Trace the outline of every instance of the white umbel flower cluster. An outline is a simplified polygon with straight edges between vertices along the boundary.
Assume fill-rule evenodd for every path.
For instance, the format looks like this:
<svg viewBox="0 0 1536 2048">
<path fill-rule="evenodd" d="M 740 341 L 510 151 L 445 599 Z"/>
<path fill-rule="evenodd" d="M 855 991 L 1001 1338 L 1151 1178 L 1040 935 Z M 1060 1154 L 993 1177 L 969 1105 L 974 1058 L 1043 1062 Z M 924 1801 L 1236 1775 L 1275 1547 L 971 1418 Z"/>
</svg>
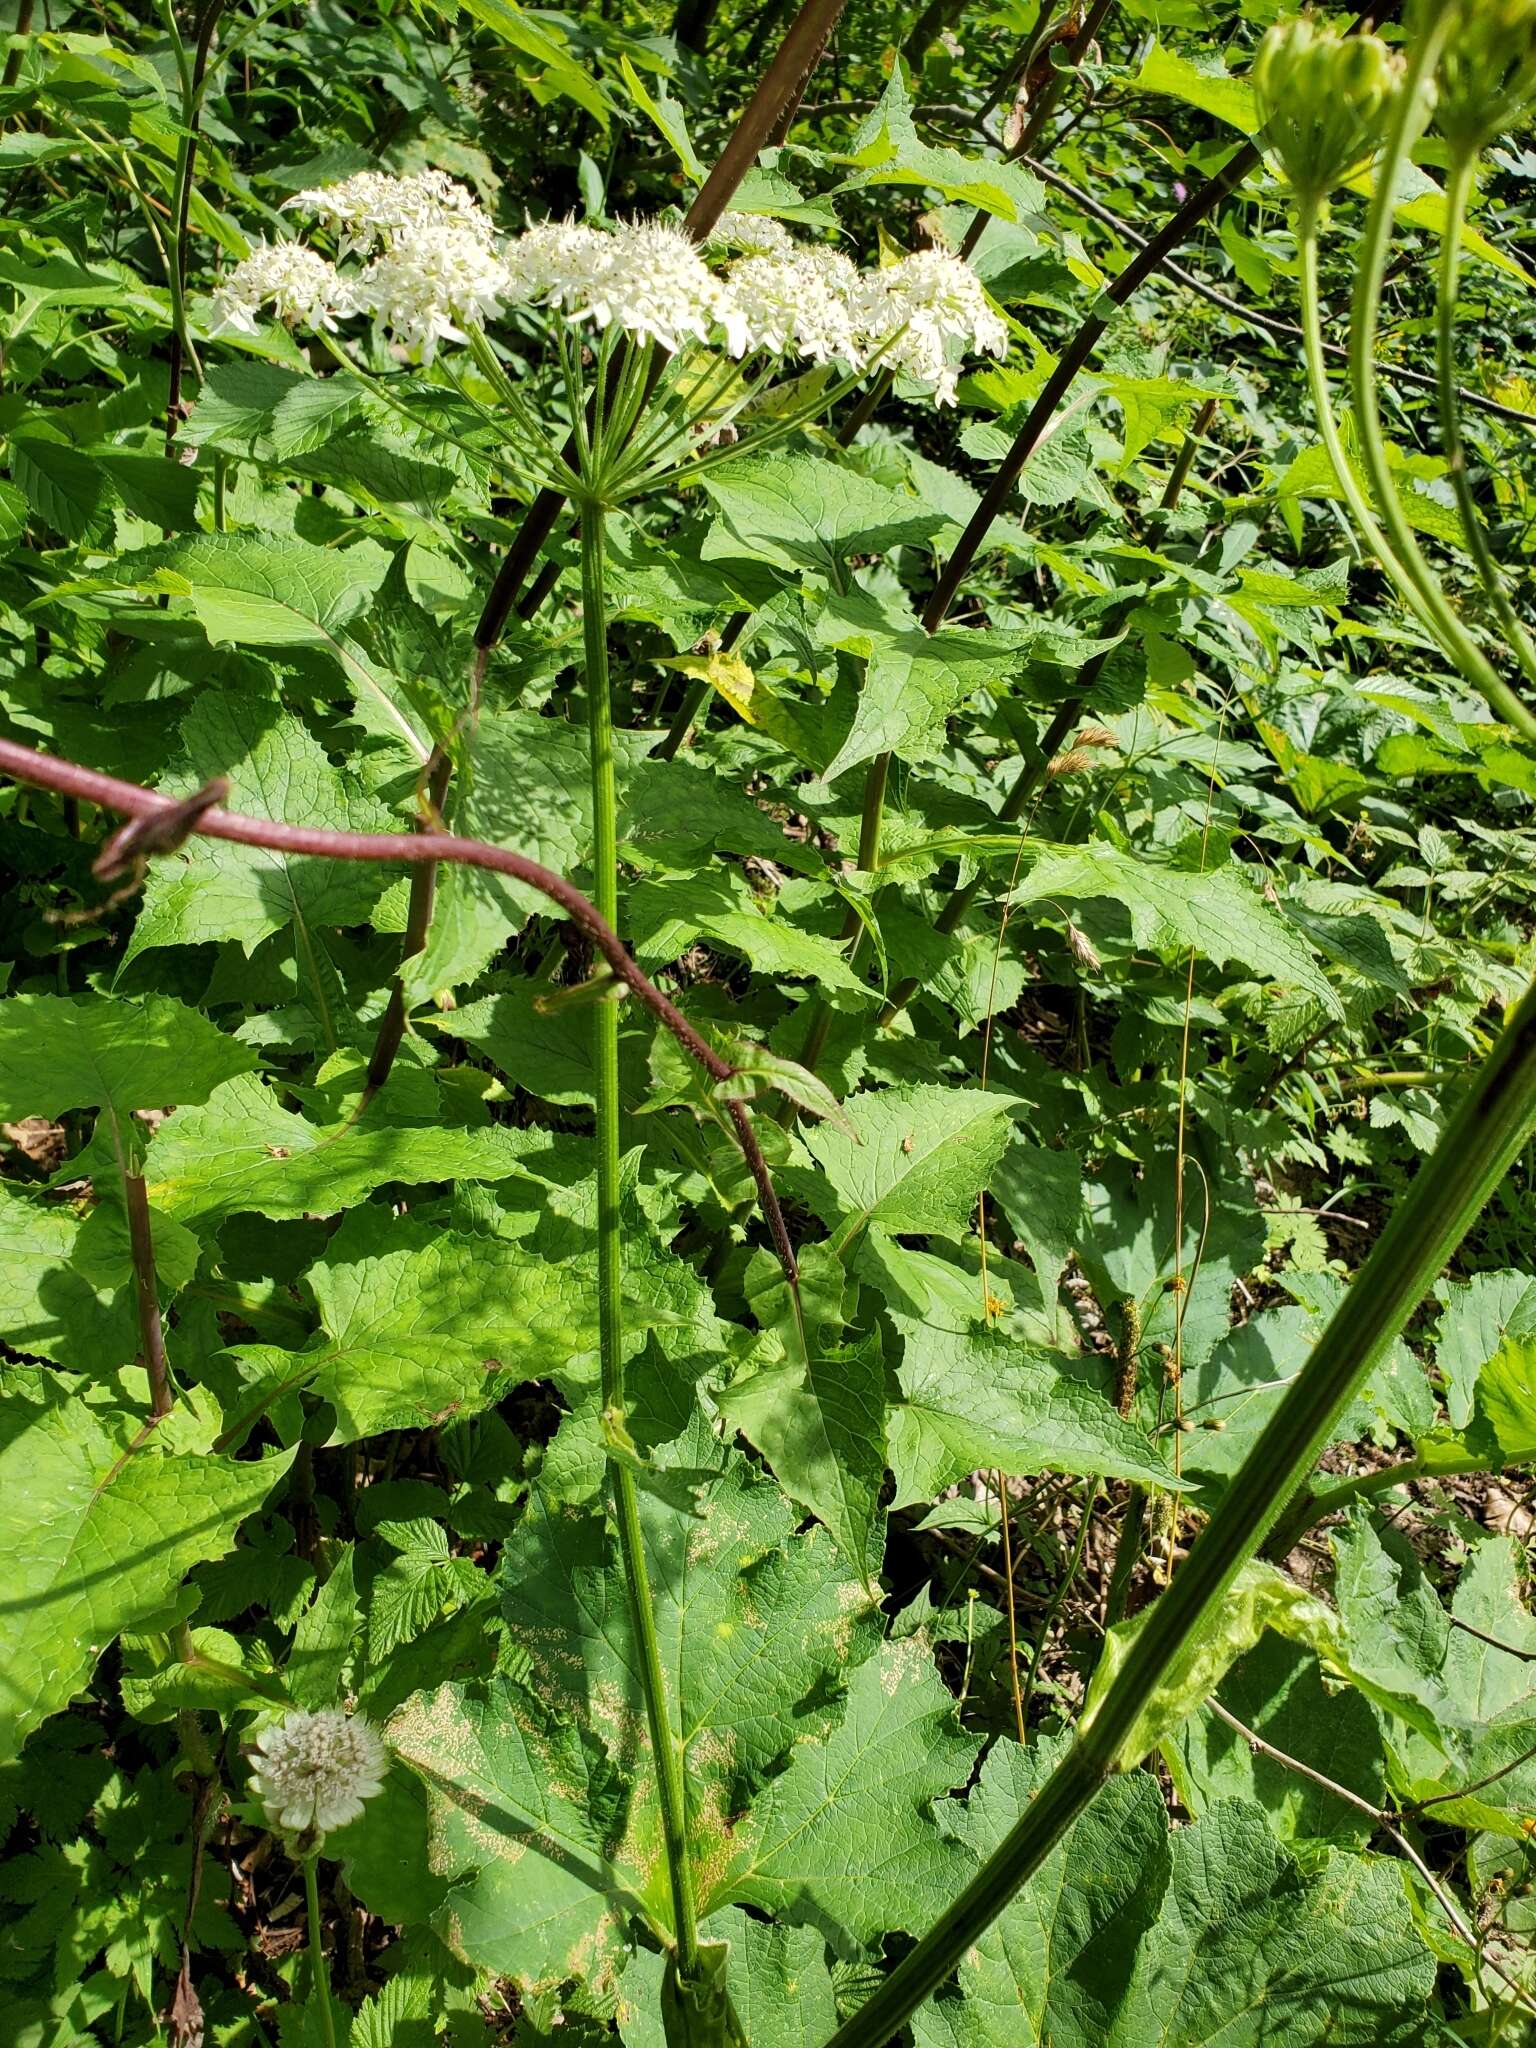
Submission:
<svg viewBox="0 0 1536 2048">
<path fill-rule="evenodd" d="M 366 1801 L 380 1790 L 388 1761 L 383 1742 L 368 1720 L 333 1710 L 315 1712 L 298 1710 L 263 1730 L 256 1739 L 257 1758 L 252 1773 L 252 1787 L 271 1825 L 293 1840 L 301 1853 L 314 1853 L 327 1834 L 358 1817 Z"/>
<path fill-rule="evenodd" d="M 517 304 L 546 304 L 602 329 L 615 324 L 638 338 L 651 340 L 674 352 L 688 339 L 708 342 L 720 331 L 734 355 L 746 352 L 746 339 L 728 291 L 709 269 L 695 245 L 678 230 L 657 223 L 636 223 L 612 232 L 570 222 L 538 225 L 507 246 L 505 256 L 510 298 Z"/>
<path fill-rule="evenodd" d="M 1007 325 L 989 303 L 981 283 L 966 263 L 943 251 L 931 250 L 917 253 L 868 275 L 864 285 L 863 333 L 872 341 L 881 335 L 892 336 L 884 359 L 887 367 L 921 385 L 932 387 L 938 405 L 955 403 L 959 362 L 967 352 L 1005 356 L 1008 343 Z"/>
<path fill-rule="evenodd" d="M 351 280 L 355 310 L 375 314 L 412 356 L 431 362 L 440 341 L 464 342 L 464 328 L 498 317 L 511 296 L 507 267 L 498 251 L 494 224 L 469 191 L 438 170 L 397 178 L 374 172 L 360 173 L 334 186 L 303 192 L 287 203 L 309 212 L 337 232 L 339 252 L 373 254 L 375 259 Z"/>
<path fill-rule="evenodd" d="M 839 361 L 854 369 L 861 366 L 868 352 L 859 316 L 861 301 L 859 271 L 847 256 L 829 248 L 812 246 L 778 254 L 754 255 L 732 266 L 727 282 L 755 346 L 771 354 L 798 355 L 817 363 Z"/>
<path fill-rule="evenodd" d="M 707 247 L 735 249 L 749 255 L 790 255 L 795 246 L 787 229 L 776 218 L 727 209 L 707 236 Z"/>
<path fill-rule="evenodd" d="M 233 332 L 254 336 L 261 330 L 258 315 L 262 307 L 270 303 L 280 318 L 299 327 L 332 329 L 356 309 L 351 287 L 332 264 L 302 244 L 291 242 L 271 245 L 261 244 L 223 279 L 215 295 L 216 333 Z"/>
<path fill-rule="evenodd" d="M 389 246 L 399 237 L 437 228 L 465 229 L 491 249 L 495 241 L 494 225 L 469 190 L 441 171 L 431 170 L 399 177 L 377 172 L 360 172 L 332 186 L 303 190 L 284 202 L 284 210 L 301 210 L 337 232 L 340 256 Z"/>
<path fill-rule="evenodd" d="M 360 269 L 342 271 L 295 243 L 259 247 L 224 281 L 217 297 L 222 326 L 254 334 L 258 309 L 269 302 L 288 321 L 326 328 L 351 315 L 369 314 L 416 358 L 429 362 L 442 341 L 457 341 L 510 308 L 547 308 L 597 330 L 616 329 L 675 353 L 692 342 L 717 347 L 734 356 L 795 357 L 859 373 L 874 357 L 945 405 L 954 403 L 961 364 L 968 353 L 1005 354 L 1008 329 L 965 262 L 931 250 L 866 273 L 825 244 L 797 244 L 778 221 L 741 213 L 725 213 L 709 240 L 716 266 L 677 228 L 646 221 L 608 230 L 572 221 L 542 223 L 504 244 L 472 194 L 438 171 L 399 178 L 368 172 L 291 199 L 335 233 L 342 259 L 356 253 L 370 258 Z M 746 252 L 722 261 L 726 249 Z"/>
</svg>

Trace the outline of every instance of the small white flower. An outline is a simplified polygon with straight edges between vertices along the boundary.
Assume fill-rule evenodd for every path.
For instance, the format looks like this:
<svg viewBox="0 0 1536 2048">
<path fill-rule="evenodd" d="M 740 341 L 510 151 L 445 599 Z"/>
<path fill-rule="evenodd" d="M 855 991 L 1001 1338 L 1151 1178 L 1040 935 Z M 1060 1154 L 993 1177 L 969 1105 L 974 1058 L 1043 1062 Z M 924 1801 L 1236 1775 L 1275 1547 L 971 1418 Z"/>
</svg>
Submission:
<svg viewBox="0 0 1536 2048">
<path fill-rule="evenodd" d="M 341 254 L 389 247 L 396 237 L 441 224 L 450 224 L 455 231 L 473 236 L 489 249 L 495 241 L 494 225 L 470 192 L 441 171 L 431 170 L 399 178 L 378 172 L 362 172 L 330 186 L 302 191 L 284 202 L 285 209 L 299 208 L 338 231 Z"/>
<path fill-rule="evenodd" d="M 584 304 L 607 259 L 608 236 L 594 226 L 568 221 L 539 223 L 509 244 L 505 253 L 514 303 L 543 303 L 562 310 Z"/>
<path fill-rule="evenodd" d="M 463 342 L 465 325 L 481 325 L 498 315 L 515 294 L 505 263 L 478 231 L 451 214 L 434 224 L 395 227 L 384 250 L 352 282 L 353 303 L 358 310 L 370 312 L 417 358 L 430 363 L 441 339 Z"/>
<path fill-rule="evenodd" d="M 838 360 L 856 368 L 865 360 L 858 319 L 861 302 L 859 272 L 847 257 L 829 248 L 807 247 L 787 256 L 752 256 L 731 266 L 726 282 L 747 329 L 747 349 L 775 354 L 797 354 L 818 363 Z"/>
<path fill-rule="evenodd" d="M 388 1759 L 380 1736 L 365 1718 L 331 1710 L 316 1712 L 295 1710 L 262 1731 L 256 1740 L 257 1757 L 250 1781 L 272 1827 L 298 1839 L 300 1853 L 312 1853 L 327 1834 L 359 1816 L 366 1801 L 380 1790 Z"/>
<path fill-rule="evenodd" d="M 214 294 L 217 333 L 232 331 L 253 335 L 259 331 L 258 311 L 269 301 L 280 319 L 311 327 L 334 328 L 336 317 L 344 317 L 353 310 L 351 288 L 330 263 L 302 244 L 287 242 L 278 244 L 260 244 L 218 284 Z"/>
<path fill-rule="evenodd" d="M 706 238 L 708 248 L 733 248 L 749 255 L 788 256 L 794 252 L 795 245 L 787 229 L 775 218 L 727 209 Z"/>
<path fill-rule="evenodd" d="M 710 272 L 697 248 L 679 230 L 650 221 L 623 225 L 610 232 L 568 221 L 537 225 L 508 246 L 505 253 L 510 280 L 509 303 L 542 303 L 603 329 L 613 325 L 674 352 L 690 339 L 705 341 L 721 336 L 733 353 L 740 353 L 741 323 L 727 288 Z"/>
<path fill-rule="evenodd" d="M 887 342 L 883 362 L 896 373 L 933 389 L 936 404 L 954 404 L 961 359 L 969 353 L 1007 354 L 1008 327 L 988 301 L 982 285 L 968 265 L 946 252 L 931 250 L 912 255 L 866 276 L 859 320 L 865 341 L 872 347 Z"/>
</svg>

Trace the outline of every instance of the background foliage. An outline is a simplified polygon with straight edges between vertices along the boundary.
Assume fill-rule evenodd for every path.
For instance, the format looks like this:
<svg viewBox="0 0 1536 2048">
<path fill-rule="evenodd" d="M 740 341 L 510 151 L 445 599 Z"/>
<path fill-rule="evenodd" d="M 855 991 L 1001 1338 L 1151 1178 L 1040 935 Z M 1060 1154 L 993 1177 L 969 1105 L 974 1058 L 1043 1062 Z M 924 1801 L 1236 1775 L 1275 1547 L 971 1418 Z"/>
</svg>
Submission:
<svg viewBox="0 0 1536 2048">
<path fill-rule="evenodd" d="M 761 1102 L 758 1121 L 802 1253 L 805 1347 L 721 1109 L 638 1004 L 621 1011 L 624 1267 L 633 1450 L 707 1935 L 729 1939 L 732 2000 L 755 2045 L 825 2040 L 1018 1817 L 1079 1712 L 1111 1621 L 1144 1605 L 1233 1476 L 1532 971 L 1536 760 L 1461 682 L 1355 549 L 1305 398 L 1284 193 L 1257 169 L 1106 327 L 937 632 L 918 623 L 939 571 L 1063 350 L 1139 245 L 1253 130 L 1245 68 L 1276 7 L 1098 6 L 1042 45 L 1032 4 L 899 11 L 854 0 L 797 113 L 738 201 L 876 256 L 966 234 L 1013 343 L 942 415 L 893 395 L 609 526 L 623 937 L 701 1031 L 813 1067 L 842 1107 L 820 1121 Z M 400 965 L 409 887 L 397 872 L 195 840 L 115 895 L 89 875 L 103 821 L 68 800 L 9 791 L 0 817 L 5 1385 L 0 1510 L 11 1571 L 0 1604 L 0 1980 L 16 2043 L 319 2042 L 295 1872 L 249 1800 L 243 1744 L 271 1707 L 353 1705 L 383 1725 L 397 1760 L 379 1800 L 326 1847 L 326 1938 L 353 2045 L 660 2038 L 668 1895 L 630 1624 L 603 1502 L 585 938 L 517 881 L 444 868 L 427 945 Z M 448 170 L 513 229 L 549 214 L 614 219 L 687 204 L 788 23 L 785 7 L 231 6 L 210 47 L 182 278 L 175 218 L 194 27 L 144 8 L 23 8 L 1 85 L 0 698 L 7 735 L 181 797 L 222 775 L 239 810 L 338 830 L 404 829 L 432 742 L 465 706 L 477 621 L 530 494 L 449 385 L 379 356 L 383 398 L 284 329 L 210 339 L 210 285 L 298 190 L 367 168 Z M 1527 1150 L 1427 1306 L 1358 1399 L 1289 1552 L 1233 1598 L 1217 1673 L 1146 1769 L 1115 1779 L 913 2027 L 929 2044 L 1513 2041 L 1528 2025 L 1536 1711 L 1524 1472 L 1536 1452 L 1536 1164 Z M 557 527 L 547 574 L 496 644 L 450 822 L 581 880 L 592 853 L 574 543 Z M 1515 585 L 1531 550 L 1529 151 L 1513 135 L 1485 161 L 1460 308 L 1476 487 Z M 1437 220 L 1435 143 L 1401 206 L 1384 341 L 1395 465 L 1423 545 L 1479 616 L 1423 380 Z M 173 1406 L 146 1374 L 132 1232 L 136 1181 L 147 1199 Z M 1324 300 L 1343 312 L 1362 206 L 1342 196 L 1325 247 Z M 410 1027 L 382 1090 L 365 1073 L 398 970 Z M 878 868 L 857 857 L 870 764 L 891 756 Z M 521 369 L 552 412 L 562 400 L 531 331 Z M 166 450 L 173 332 L 190 344 Z"/>
</svg>

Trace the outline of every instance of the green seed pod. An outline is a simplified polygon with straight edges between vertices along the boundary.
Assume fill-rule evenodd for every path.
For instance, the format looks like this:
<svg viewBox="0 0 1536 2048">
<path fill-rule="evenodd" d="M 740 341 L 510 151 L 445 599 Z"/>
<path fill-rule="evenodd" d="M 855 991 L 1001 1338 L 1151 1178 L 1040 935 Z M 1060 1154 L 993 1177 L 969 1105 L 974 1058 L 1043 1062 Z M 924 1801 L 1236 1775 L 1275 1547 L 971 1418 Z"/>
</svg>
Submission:
<svg viewBox="0 0 1536 2048">
<path fill-rule="evenodd" d="M 1301 203 L 1319 204 L 1339 185 L 1368 166 L 1380 147 L 1403 85 L 1404 61 L 1372 34 L 1343 38 L 1305 15 L 1273 26 L 1262 40 L 1251 74 L 1261 121 L 1258 139 L 1285 175 Z"/>
<path fill-rule="evenodd" d="M 1434 0 L 1415 9 L 1412 23 L 1418 30 L 1443 12 L 1451 17 L 1438 69 L 1435 126 L 1456 153 L 1475 154 L 1512 125 L 1536 92 L 1536 0 Z"/>
</svg>

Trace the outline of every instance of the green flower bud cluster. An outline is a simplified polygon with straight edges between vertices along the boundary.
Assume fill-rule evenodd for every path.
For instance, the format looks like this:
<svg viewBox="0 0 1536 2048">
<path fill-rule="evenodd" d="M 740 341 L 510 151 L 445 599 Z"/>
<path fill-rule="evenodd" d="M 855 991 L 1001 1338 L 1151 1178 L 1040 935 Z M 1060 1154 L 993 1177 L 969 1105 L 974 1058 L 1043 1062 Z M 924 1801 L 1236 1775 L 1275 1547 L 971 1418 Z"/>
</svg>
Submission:
<svg viewBox="0 0 1536 2048">
<path fill-rule="evenodd" d="M 1536 95 L 1536 0 L 1439 0 L 1439 4 L 1415 10 L 1420 20 L 1439 17 L 1442 9 L 1450 18 L 1437 78 L 1435 125 L 1455 151 L 1475 154 L 1514 123 L 1527 103 Z"/>
<path fill-rule="evenodd" d="M 1315 204 L 1368 165 L 1379 149 L 1403 87 L 1404 63 L 1380 39 L 1368 34 L 1344 38 L 1306 15 L 1272 26 L 1260 44 L 1251 75 L 1261 121 L 1258 139 L 1278 164 L 1300 201 Z"/>
</svg>

